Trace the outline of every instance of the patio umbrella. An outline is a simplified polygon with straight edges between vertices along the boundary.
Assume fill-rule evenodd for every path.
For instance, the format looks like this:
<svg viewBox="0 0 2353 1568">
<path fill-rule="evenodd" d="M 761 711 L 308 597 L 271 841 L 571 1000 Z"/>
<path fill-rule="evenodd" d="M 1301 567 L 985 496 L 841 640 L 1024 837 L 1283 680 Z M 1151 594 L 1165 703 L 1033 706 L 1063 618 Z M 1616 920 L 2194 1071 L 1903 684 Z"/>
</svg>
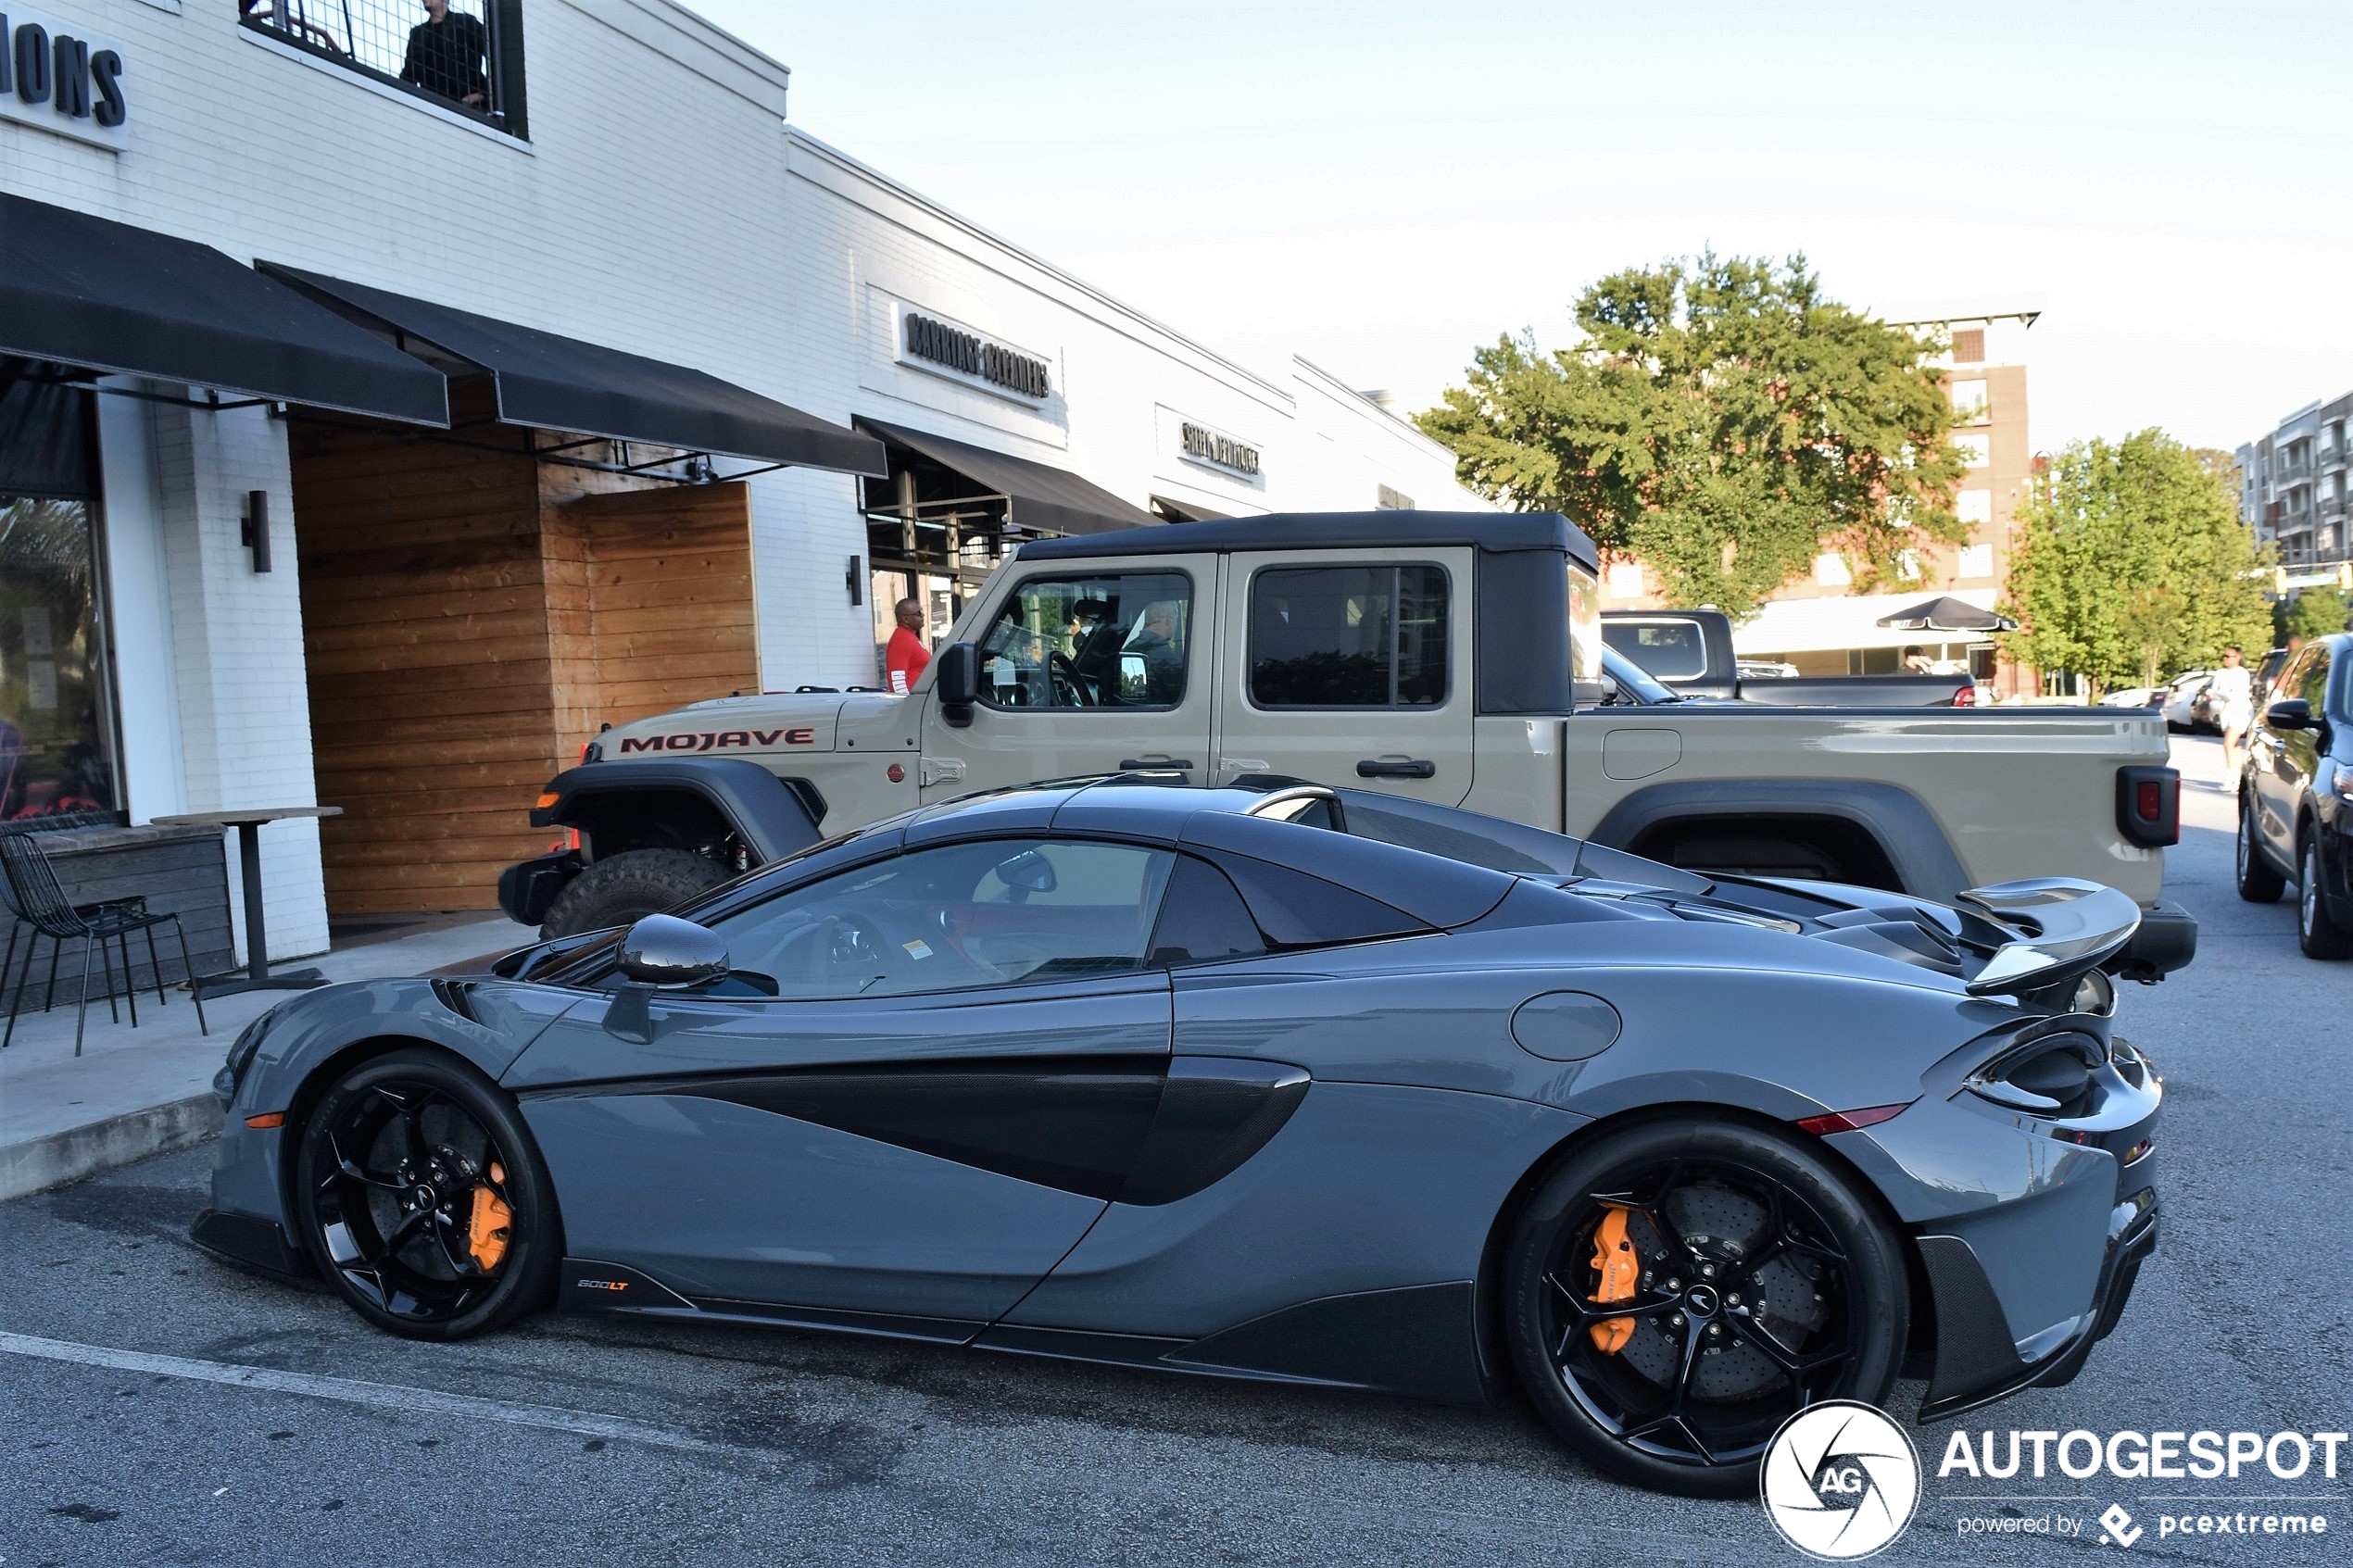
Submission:
<svg viewBox="0 0 2353 1568">
<path fill-rule="evenodd" d="M 1900 630 L 1953 633 L 2012 632 L 2018 630 L 2018 621 L 1951 596 L 1940 596 L 1915 605 L 1881 619 L 1875 623 L 1881 627 Z"/>
</svg>

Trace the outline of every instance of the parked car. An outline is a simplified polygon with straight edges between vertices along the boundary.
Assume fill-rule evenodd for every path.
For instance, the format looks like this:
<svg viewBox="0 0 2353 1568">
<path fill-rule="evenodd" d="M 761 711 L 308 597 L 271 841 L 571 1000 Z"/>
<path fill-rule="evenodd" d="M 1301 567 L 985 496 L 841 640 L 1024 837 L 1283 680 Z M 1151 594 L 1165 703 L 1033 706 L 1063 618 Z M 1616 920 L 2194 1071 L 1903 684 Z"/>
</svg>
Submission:
<svg viewBox="0 0 2353 1568">
<path fill-rule="evenodd" d="M 1736 677 L 1743 683 L 1758 680 L 1795 679 L 1799 677 L 1800 672 L 1796 666 L 1784 661 L 1743 659 L 1735 660 Z"/>
<path fill-rule="evenodd" d="M 2144 709 L 2160 706 L 2163 698 L 2170 694 L 2170 687 L 2126 687 L 2100 697 L 2099 706 L 2131 709 Z"/>
<path fill-rule="evenodd" d="M 1973 706 L 1978 696 L 1965 661 L 1945 661 L 1927 672 L 1894 672 L 1869 675 L 1801 676 L 1793 667 L 1772 661 L 1762 677 L 1750 675 L 1751 662 L 1735 658 L 1730 617 L 1713 609 L 1611 610 L 1601 613 L 1604 644 L 1641 667 L 1654 678 L 1684 696 L 1706 700 L 1734 700 L 1806 707 Z"/>
<path fill-rule="evenodd" d="M 2249 902 L 2276 901 L 2289 880 L 2298 884 L 2298 943 L 2308 958 L 2340 959 L 2353 952 L 2353 635 L 2339 633 L 2309 642 L 2281 671 L 2266 706 L 2251 729 L 2240 795 L 2236 857 L 2238 891 Z"/>
<path fill-rule="evenodd" d="M 629 928 L 519 950 L 482 976 L 361 982 L 301 994 L 245 1031 L 215 1085 L 228 1113 L 197 1242 L 279 1273 L 314 1272 L 362 1318 L 397 1336 L 444 1341 L 498 1328 L 541 1308 L 861 1332 L 1034 1355 L 1492 1405 L 1508 1379 L 1589 1462 L 1642 1485 L 1701 1495 L 1754 1494 L 1760 1453 L 1789 1414 L 1826 1398 L 1882 1402 L 1906 1362 L 1927 1369 L 1926 1421 L 2071 1379 L 2120 1317 L 2158 1228 L 2153 1148 L 2162 1080 L 2113 1030 L 2113 983 L 2140 909 L 2113 888 L 2052 878 L 1972 891 L 1951 907 L 1869 890 L 1703 877 L 1525 825 L 1387 794 L 1280 782 L 1188 789 L 1164 771 L 991 792 L 891 817 Z"/>
<path fill-rule="evenodd" d="M 2208 691 L 2216 671 L 2196 671 L 2179 676 L 2166 688 L 2161 706 L 2169 730 L 2175 733 L 2204 731 L 2218 732 L 2213 704 Z"/>
<path fill-rule="evenodd" d="M 2125 890 L 2145 911 L 2136 947 L 2151 977 L 2190 961 L 2196 923 L 2159 898 L 2179 783 L 2158 722 L 2063 709 L 1828 708 L 1699 702 L 1640 715 L 1599 706 L 1603 653 L 1595 546 L 1559 514 L 1278 514 L 1026 543 L 979 588 L 910 695 L 807 692 L 724 697 L 619 723 L 588 742 L 582 763 L 550 780 L 528 821 L 570 840 L 501 874 L 499 904 L 550 936 L 627 922 L 820 838 L 979 788 L 1160 766 L 1203 785 L 1275 773 L 1466 807 L 1681 865 L 1879 885 L 1944 901 L 1964 888 L 2041 874 L 2075 875 Z"/>
</svg>

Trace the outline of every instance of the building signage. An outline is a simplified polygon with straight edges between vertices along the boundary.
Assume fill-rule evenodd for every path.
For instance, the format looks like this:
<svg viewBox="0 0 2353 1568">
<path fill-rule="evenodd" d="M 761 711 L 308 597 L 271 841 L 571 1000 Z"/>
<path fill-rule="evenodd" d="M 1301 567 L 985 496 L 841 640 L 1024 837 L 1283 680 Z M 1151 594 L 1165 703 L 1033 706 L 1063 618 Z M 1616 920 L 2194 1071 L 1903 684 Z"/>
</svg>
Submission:
<svg viewBox="0 0 2353 1568">
<path fill-rule="evenodd" d="M 910 308 L 901 308 L 900 349 L 901 359 L 919 361 L 924 368 L 943 370 L 985 384 L 988 389 L 1033 403 L 1045 403 L 1054 393 L 1051 366 L 1044 358 L 1018 350 L 941 319 Z"/>
<path fill-rule="evenodd" d="M 130 101 L 125 85 L 125 56 L 119 44 L 44 14 L 11 6 L 0 10 L 0 119 L 38 128 L 114 150 L 124 144 Z"/>
<path fill-rule="evenodd" d="M 1184 456 L 1239 475 L 1254 478 L 1261 472 L 1261 455 L 1256 447 L 1187 420 L 1180 424 L 1180 446 Z"/>
</svg>

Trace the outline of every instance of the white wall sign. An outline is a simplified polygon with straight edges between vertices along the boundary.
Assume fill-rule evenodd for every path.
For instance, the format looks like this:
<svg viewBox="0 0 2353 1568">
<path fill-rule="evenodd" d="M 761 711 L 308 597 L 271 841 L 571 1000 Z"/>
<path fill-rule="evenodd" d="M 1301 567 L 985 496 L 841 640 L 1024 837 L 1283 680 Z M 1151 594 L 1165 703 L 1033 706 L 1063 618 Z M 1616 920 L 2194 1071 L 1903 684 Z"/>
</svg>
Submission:
<svg viewBox="0 0 2353 1568">
<path fill-rule="evenodd" d="M 115 151 L 125 145 L 132 104 L 126 52 L 117 42 L 46 14 L 0 2 L 0 119 L 33 127 Z"/>
</svg>

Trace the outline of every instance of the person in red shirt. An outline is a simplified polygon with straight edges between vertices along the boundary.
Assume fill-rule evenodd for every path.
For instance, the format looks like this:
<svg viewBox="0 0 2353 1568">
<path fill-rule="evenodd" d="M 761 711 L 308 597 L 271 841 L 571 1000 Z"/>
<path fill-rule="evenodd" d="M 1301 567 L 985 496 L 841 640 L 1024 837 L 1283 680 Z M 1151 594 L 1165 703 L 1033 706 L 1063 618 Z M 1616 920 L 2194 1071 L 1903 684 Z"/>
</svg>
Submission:
<svg viewBox="0 0 2353 1568">
<path fill-rule="evenodd" d="M 887 646 L 886 667 L 887 688 L 894 695 L 907 696 L 930 661 L 931 655 L 922 633 L 925 621 L 921 605 L 912 597 L 900 599 L 894 608 L 897 626 Z"/>
</svg>

